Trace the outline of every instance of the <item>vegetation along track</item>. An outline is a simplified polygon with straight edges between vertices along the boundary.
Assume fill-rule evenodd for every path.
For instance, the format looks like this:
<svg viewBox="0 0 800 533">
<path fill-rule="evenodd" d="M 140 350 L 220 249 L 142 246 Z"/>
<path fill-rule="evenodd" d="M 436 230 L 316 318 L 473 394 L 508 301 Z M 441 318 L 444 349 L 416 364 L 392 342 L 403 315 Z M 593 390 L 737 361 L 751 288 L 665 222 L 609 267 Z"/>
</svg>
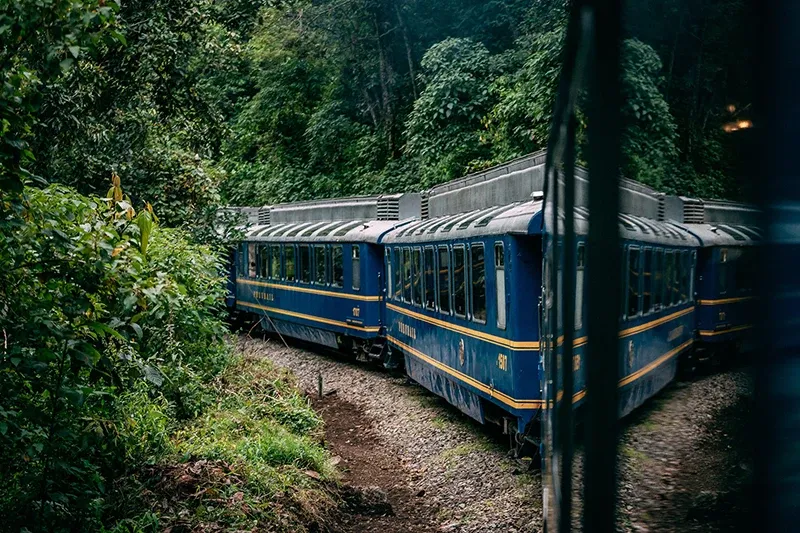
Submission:
<svg viewBox="0 0 800 533">
<path fill-rule="evenodd" d="M 326 422 L 325 439 L 343 475 L 343 484 L 360 489 L 360 495 L 347 509 L 341 525 L 347 533 L 448 531 L 457 532 L 536 532 L 542 530 L 541 485 L 538 471 L 530 474 L 508 455 L 508 448 L 499 432 L 480 426 L 433 395 L 402 377 L 339 357 L 284 345 L 277 339 L 240 338 L 242 350 L 263 356 L 293 371 Z M 745 515 L 745 489 L 750 471 L 742 436 L 749 411 L 751 383 L 743 371 L 729 371 L 673 385 L 660 396 L 623 421 L 620 446 L 618 529 L 625 531 L 723 531 Z M 580 487 L 582 452 L 579 445 L 576 458 L 576 487 Z M 323 398 L 318 398 L 318 377 L 323 377 Z"/>
</svg>

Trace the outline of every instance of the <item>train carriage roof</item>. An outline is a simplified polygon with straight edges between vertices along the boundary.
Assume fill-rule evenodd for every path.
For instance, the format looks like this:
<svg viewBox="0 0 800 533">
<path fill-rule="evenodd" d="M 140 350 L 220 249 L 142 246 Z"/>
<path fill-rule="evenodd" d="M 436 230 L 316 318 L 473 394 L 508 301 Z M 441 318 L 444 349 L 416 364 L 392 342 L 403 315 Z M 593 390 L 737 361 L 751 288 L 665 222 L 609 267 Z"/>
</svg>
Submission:
<svg viewBox="0 0 800 533">
<path fill-rule="evenodd" d="M 311 243 L 340 242 L 353 242 L 376 243 L 388 231 L 408 224 L 412 219 L 398 221 L 356 220 L 304 222 L 253 226 L 247 231 L 245 240 L 250 241 L 277 242 L 307 242 Z"/>
<path fill-rule="evenodd" d="M 390 231 L 379 241 L 386 244 L 397 243 L 417 243 L 505 235 L 535 235 L 541 233 L 543 201 L 533 200 L 471 211 L 457 214 L 445 215 L 424 220 L 418 220 L 399 228 Z M 621 238 L 648 243 L 694 247 L 700 245 L 699 238 L 691 233 L 684 225 L 671 222 L 661 222 L 635 215 L 619 214 Z M 588 210 L 583 207 L 575 207 L 575 229 L 577 233 L 585 235 L 588 231 Z"/>
<path fill-rule="evenodd" d="M 758 244 L 762 237 L 760 230 L 751 226 L 728 224 L 682 224 L 686 229 L 698 238 L 702 247 L 723 246 L 750 246 Z"/>
</svg>

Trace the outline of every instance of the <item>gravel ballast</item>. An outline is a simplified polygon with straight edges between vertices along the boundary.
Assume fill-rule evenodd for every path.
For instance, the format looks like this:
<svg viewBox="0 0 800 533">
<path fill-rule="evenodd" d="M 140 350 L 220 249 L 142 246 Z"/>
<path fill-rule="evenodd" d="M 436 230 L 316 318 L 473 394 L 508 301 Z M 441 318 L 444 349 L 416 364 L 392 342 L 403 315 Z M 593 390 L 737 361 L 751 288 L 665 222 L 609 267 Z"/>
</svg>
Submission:
<svg viewBox="0 0 800 533">
<path fill-rule="evenodd" d="M 542 493 L 538 471 L 531 474 L 508 454 L 507 440 L 498 429 L 482 427 L 442 400 L 398 374 L 392 374 L 371 365 L 353 362 L 344 357 L 293 346 L 287 348 L 279 339 L 250 339 L 241 337 L 241 349 L 256 352 L 293 372 L 309 396 L 316 399 L 319 375 L 323 382 L 323 400 L 315 400 L 322 414 L 357 412 L 358 430 L 353 432 L 353 444 L 364 430 L 364 445 L 380 448 L 382 458 L 375 458 L 380 488 L 394 508 L 393 516 L 359 519 L 343 526 L 346 531 L 391 533 L 405 531 L 498 532 L 536 532 L 542 529 Z M 625 531 L 721 531 L 741 514 L 737 503 L 749 471 L 748 452 L 730 443 L 744 423 L 751 384 L 744 372 L 732 371 L 674 385 L 622 422 L 620 443 L 618 528 Z M 373 484 L 363 465 L 351 465 L 359 477 L 344 480 L 367 488 Z M 579 444 L 576 474 L 580 471 L 581 456 Z M 386 453 L 397 463 L 387 467 Z M 396 469 L 396 476 L 386 476 L 384 471 Z M 342 468 L 348 470 L 346 453 Z M 332 453 L 338 453 L 334 441 Z"/>
</svg>

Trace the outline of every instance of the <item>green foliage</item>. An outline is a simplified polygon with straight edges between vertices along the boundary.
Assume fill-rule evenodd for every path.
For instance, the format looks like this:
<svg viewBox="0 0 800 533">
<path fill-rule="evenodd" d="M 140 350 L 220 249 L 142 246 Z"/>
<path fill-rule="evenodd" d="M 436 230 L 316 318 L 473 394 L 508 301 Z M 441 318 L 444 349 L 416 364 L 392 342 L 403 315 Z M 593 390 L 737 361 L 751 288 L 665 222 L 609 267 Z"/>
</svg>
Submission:
<svg viewBox="0 0 800 533">
<path fill-rule="evenodd" d="M 489 154 L 481 143 L 479 130 L 482 118 L 490 107 L 489 80 L 489 52 L 482 44 L 466 39 L 448 39 L 431 47 L 421 61 L 422 72 L 420 79 L 424 87 L 409 116 L 407 126 L 407 153 L 420 159 L 425 170 L 424 185 L 433 185 L 453 178 L 463 173 L 468 162 Z"/>
<path fill-rule="evenodd" d="M 306 531 L 306 526 L 324 520 L 324 515 L 333 509 L 335 502 L 322 483 L 335 479 L 335 473 L 319 440 L 321 433 L 321 420 L 311 408 L 307 398 L 300 395 L 291 376 L 258 355 L 246 353 L 234 360 L 211 384 L 216 400 L 201 416 L 186 423 L 174 435 L 172 456 L 141 476 L 135 476 L 121 484 L 119 501 L 140 500 L 130 509 L 117 509 L 117 531 L 158 530 L 181 526 L 193 530 L 261 530 L 282 527 L 281 531 Z M 142 509 L 153 509 L 158 513 L 142 513 Z"/>
<path fill-rule="evenodd" d="M 103 41 L 125 40 L 115 28 L 115 14 L 119 8 L 115 2 L 100 0 L 52 0 L 45 5 L 35 0 L 17 0 L 3 3 L 0 9 L 0 76 L 3 85 L 0 91 L 0 183 L 0 202 L 8 191 L 19 194 L 24 183 L 32 177 L 30 168 L 35 159 L 30 145 L 39 110 L 42 104 L 42 90 L 50 84 L 59 81 L 63 74 L 71 69 L 76 61 L 91 53 Z"/>
<path fill-rule="evenodd" d="M 522 55 L 526 58 L 520 67 L 498 77 L 492 82 L 492 92 L 496 95 L 497 103 L 486 116 L 484 121 L 499 161 L 505 160 L 546 148 L 561 64 L 560 59 L 565 30 L 562 25 L 555 29 L 535 35 L 520 44 L 524 53 L 515 52 L 515 55 Z"/>
<path fill-rule="evenodd" d="M 0 514 L 14 519 L 3 524 L 10 529 L 31 525 L 53 531 L 86 528 L 100 519 L 110 481 L 141 462 L 155 460 L 171 449 L 166 434 L 173 413 L 199 412 L 197 395 L 213 396 L 213 391 L 202 385 L 224 368 L 230 351 L 222 339 L 223 327 L 218 311 L 225 289 L 219 262 L 209 248 L 190 244 L 183 232 L 155 226 L 155 215 L 145 209 L 137 217 L 116 184 L 112 191 L 119 201 L 83 197 L 61 186 L 24 190 L 21 215 L 0 238 L 0 328 L 3 334 L 3 349 L 0 358 L 0 394 L 4 399 L 0 415 L 0 467 L 9 480 L 0 490 Z"/>
<path fill-rule="evenodd" d="M 623 164 L 623 173 L 657 189 L 674 193 L 678 191 L 675 181 L 675 166 L 677 162 L 676 136 L 676 127 L 667 103 L 661 91 L 662 81 L 661 76 L 662 66 L 660 58 L 653 48 L 635 39 L 630 39 L 623 42 L 622 59 L 622 91 L 623 103 L 622 114 L 624 125 L 622 142 Z"/>
</svg>

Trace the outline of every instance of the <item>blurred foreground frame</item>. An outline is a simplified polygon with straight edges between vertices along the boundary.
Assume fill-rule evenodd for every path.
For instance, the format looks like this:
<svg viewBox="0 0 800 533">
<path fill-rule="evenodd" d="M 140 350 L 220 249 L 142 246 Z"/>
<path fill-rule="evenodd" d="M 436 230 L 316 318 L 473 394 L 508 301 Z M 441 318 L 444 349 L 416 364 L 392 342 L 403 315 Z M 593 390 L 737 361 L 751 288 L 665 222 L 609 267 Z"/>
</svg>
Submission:
<svg viewBox="0 0 800 533">
<path fill-rule="evenodd" d="M 751 524 L 753 530 L 780 531 L 796 530 L 800 521 L 800 173 L 797 154 L 800 140 L 800 2 L 789 0 L 772 0 L 756 4 L 760 12 L 759 39 L 759 59 L 756 63 L 757 111 L 754 133 L 757 137 L 757 148 L 748 165 L 763 212 L 767 244 L 761 255 L 761 297 L 757 338 L 762 340 L 763 354 L 755 361 L 756 369 L 755 472 L 755 495 Z"/>
<path fill-rule="evenodd" d="M 775 0 L 754 4 L 760 15 L 756 32 L 760 47 L 753 80 L 757 83 L 756 122 L 744 135 L 753 136 L 756 149 L 746 158 L 742 175 L 747 176 L 762 210 L 766 241 L 760 257 L 760 309 L 757 336 L 764 351 L 755 359 L 755 482 L 750 524 L 742 524 L 740 530 L 785 531 L 796 529 L 800 523 L 800 172 L 796 155 L 800 140 L 800 3 L 792 0 Z M 607 246 L 609 233 L 616 234 L 617 199 L 615 194 L 619 177 L 619 136 L 617 116 L 620 104 L 618 76 L 608 75 L 619 72 L 619 55 L 621 4 L 618 0 L 577 0 L 570 5 L 574 14 L 589 7 L 594 13 L 594 31 L 589 79 L 589 123 L 612 125 L 612 131 L 589 128 L 590 212 L 589 262 L 611 263 L 616 254 L 602 255 L 601 243 Z M 615 476 L 617 427 L 614 391 L 603 389 L 615 369 L 588 367 L 588 389 L 598 391 L 587 397 L 586 474 L 584 489 L 584 530 L 596 532 L 615 531 Z M 600 302 L 619 299 L 617 285 L 590 279 L 589 345 L 597 355 L 616 348 L 615 327 L 603 313 Z M 569 111 L 560 117 L 557 101 L 552 133 L 568 131 Z M 570 519 L 547 525 L 547 531 L 570 531 Z M 570 494 L 565 494 L 565 502 L 554 502 L 570 515 Z M 571 449 L 568 444 L 565 466 L 570 466 Z M 620 265 L 606 264 L 610 272 Z"/>
</svg>

